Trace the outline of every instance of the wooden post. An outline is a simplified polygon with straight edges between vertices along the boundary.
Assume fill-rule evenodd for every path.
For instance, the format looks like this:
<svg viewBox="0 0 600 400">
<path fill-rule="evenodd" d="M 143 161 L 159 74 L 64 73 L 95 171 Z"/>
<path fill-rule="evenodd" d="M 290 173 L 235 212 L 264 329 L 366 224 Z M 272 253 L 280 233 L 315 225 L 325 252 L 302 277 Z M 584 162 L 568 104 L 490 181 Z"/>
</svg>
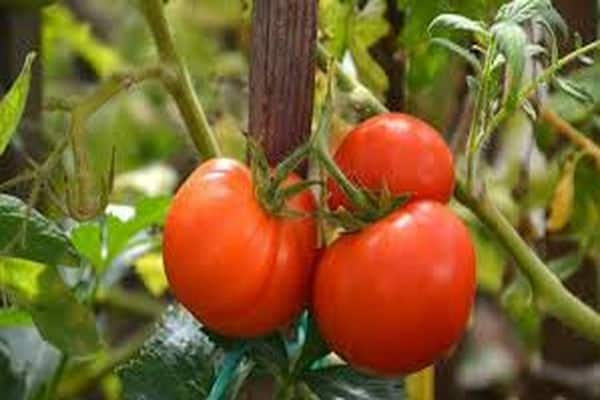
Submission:
<svg viewBox="0 0 600 400">
<path fill-rule="evenodd" d="M 254 0 L 251 49 L 249 134 L 261 143 L 271 163 L 279 162 L 296 147 L 307 139 L 310 134 L 313 104 L 315 67 L 314 50 L 316 41 L 317 11 L 317 0 Z"/>
</svg>

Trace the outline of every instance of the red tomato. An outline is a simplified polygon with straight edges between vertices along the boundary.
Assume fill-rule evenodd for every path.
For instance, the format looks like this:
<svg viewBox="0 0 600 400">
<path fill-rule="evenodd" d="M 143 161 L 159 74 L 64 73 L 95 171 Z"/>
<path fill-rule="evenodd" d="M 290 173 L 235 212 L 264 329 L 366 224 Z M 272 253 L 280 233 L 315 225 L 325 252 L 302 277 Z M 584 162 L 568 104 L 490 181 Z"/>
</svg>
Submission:
<svg viewBox="0 0 600 400">
<path fill-rule="evenodd" d="M 208 161 L 197 168 L 177 192 L 170 209 L 165 226 L 163 250 L 167 277 L 175 297 L 207 327 L 226 336 L 239 337 L 254 337 L 268 333 L 288 323 L 302 310 L 308 299 L 317 242 L 316 224 L 312 217 L 290 219 L 273 216 L 265 212 L 256 198 L 250 171 L 247 167 L 236 161 L 221 158 Z M 287 200 L 287 208 L 310 214 L 315 210 L 316 202 L 311 192 L 307 190 Z M 286 184 L 298 182 L 299 178 L 290 176 Z"/>
<path fill-rule="evenodd" d="M 386 113 L 371 118 L 361 124 L 348 134 L 335 154 L 335 161 L 350 180 L 368 189 L 379 191 L 385 187 L 394 194 L 412 193 L 412 199 L 430 199 L 446 203 L 452 195 L 454 182 L 453 158 L 451 152 L 438 132 L 426 123 L 410 115 L 394 113 Z M 328 183 L 329 196 L 328 203 L 332 211 L 341 206 L 352 210 L 351 204 L 336 183 L 330 179 Z"/>
<path fill-rule="evenodd" d="M 342 236 L 326 251 L 317 268 L 313 299 L 314 312 L 323 337 L 334 351 L 356 368 L 384 375 L 393 375 L 410 373 L 421 369 L 445 354 L 461 336 L 467 322 L 475 293 L 475 255 L 467 228 L 445 205 L 431 201 L 419 201 L 411 203 L 361 231 Z"/>
</svg>

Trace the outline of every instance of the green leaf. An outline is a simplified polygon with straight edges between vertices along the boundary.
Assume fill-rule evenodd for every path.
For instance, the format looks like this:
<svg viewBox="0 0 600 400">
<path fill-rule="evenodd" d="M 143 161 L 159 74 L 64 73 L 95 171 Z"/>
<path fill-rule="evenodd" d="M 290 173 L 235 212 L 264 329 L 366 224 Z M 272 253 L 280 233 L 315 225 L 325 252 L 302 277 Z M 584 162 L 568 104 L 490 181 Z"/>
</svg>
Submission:
<svg viewBox="0 0 600 400">
<path fill-rule="evenodd" d="M 65 233 L 54 223 L 35 210 L 27 213 L 27 205 L 16 197 L 0 194 L 0 254 L 20 258 L 28 259 L 53 265 L 60 264 L 75 266 L 79 264 L 79 256 Z M 24 237 L 18 237 L 19 232 L 24 232 Z"/>
<path fill-rule="evenodd" d="M 31 68 L 36 56 L 35 53 L 29 53 L 26 58 L 24 65 L 20 74 L 14 82 L 11 88 L 0 102 L 0 155 L 4 152 L 10 140 L 17 128 L 23 114 L 28 96 L 31 78 Z"/>
<path fill-rule="evenodd" d="M 121 367 L 117 371 L 123 382 L 124 400 L 178 400 L 203 399 L 207 397 L 215 377 L 216 363 L 221 354 L 213 343 L 205 334 L 196 320 L 183 308 L 172 306 L 165 313 L 160 323 L 152 335 L 143 346 L 138 355 Z"/>
<path fill-rule="evenodd" d="M 124 222 L 115 217 L 109 216 L 107 219 L 107 229 L 108 261 L 114 259 L 119 253 L 125 249 L 134 235 L 154 225 L 162 225 L 166 217 L 171 198 L 167 197 L 156 197 L 152 198 L 144 198 L 135 205 L 135 214 L 133 218 Z"/>
<path fill-rule="evenodd" d="M 374 92 L 380 96 L 384 94 L 388 87 L 388 82 L 387 75 L 381 67 L 372 57 L 369 50 L 376 42 L 388 33 L 389 29 L 389 24 L 385 18 L 386 4 L 386 0 L 369 0 L 366 4 L 363 9 L 353 14 L 350 22 L 349 45 L 350 51 L 362 81 Z"/>
<path fill-rule="evenodd" d="M 305 373 L 302 377 L 303 381 L 318 398 L 322 400 L 333 400 L 337 399 L 354 400 L 381 400 L 396 399 L 400 400 L 406 398 L 403 381 L 399 378 L 379 378 L 363 374 L 347 366 L 333 366 Z"/>
<path fill-rule="evenodd" d="M 553 82 L 559 90 L 563 91 L 568 95 L 581 102 L 587 104 L 594 104 L 595 99 L 593 95 L 584 87 L 575 81 L 567 78 L 561 78 L 555 75 Z"/>
<path fill-rule="evenodd" d="M 0 328 L 7 327 L 15 327 L 32 325 L 33 321 L 30 314 L 26 311 L 15 307 L 11 307 L 7 308 L 0 308 Z"/>
<path fill-rule="evenodd" d="M 477 58 L 467 49 L 448 39 L 442 38 L 435 38 L 431 40 L 431 44 L 436 44 L 441 46 L 460 56 L 471 65 L 476 73 L 479 73 L 481 70 L 481 64 Z"/>
<path fill-rule="evenodd" d="M 501 298 L 501 303 L 507 314 L 515 325 L 518 333 L 522 341 L 530 349 L 534 349 L 539 346 L 542 320 L 541 316 L 534 302 L 533 291 L 528 281 L 523 275 L 519 273 L 507 288 L 503 292 Z"/>
<path fill-rule="evenodd" d="M 432 20 L 428 28 L 429 34 L 434 34 L 442 32 L 463 31 L 469 32 L 481 35 L 485 37 L 489 36 L 485 26 L 482 22 L 473 20 L 462 15 L 456 14 L 441 14 Z"/>
<path fill-rule="evenodd" d="M 0 387 L 2 391 L 2 400 L 26 400 L 26 389 L 25 376 L 14 370 L 12 364 L 11 366 L 10 354 L 0 342 Z"/>
<path fill-rule="evenodd" d="M 96 329 L 95 318 L 91 310 L 81 304 L 65 284 L 61 278 L 56 268 L 30 261 L 13 258 L 1 257 L 0 262 L 0 285 L 6 289 L 19 306 L 27 310 L 31 315 L 35 324 L 44 338 L 67 354 L 75 356 L 82 356 L 98 350 L 100 346 L 100 341 Z"/>
<path fill-rule="evenodd" d="M 527 53 L 527 45 L 528 41 L 526 32 L 518 25 L 510 22 L 495 24 L 491 31 L 501 53 L 506 57 L 507 63 L 507 79 L 508 83 L 505 95 L 505 103 L 507 108 L 511 111 L 515 109 L 520 88 L 522 84 L 522 79 L 525 68 Z"/>
<path fill-rule="evenodd" d="M 323 35 L 322 43 L 327 49 L 329 53 L 339 60 L 340 60 L 346 51 L 348 46 L 348 40 L 350 20 L 353 12 L 353 0 L 321 0 L 319 3 L 319 27 Z"/>
<path fill-rule="evenodd" d="M 81 223 L 70 233 L 73 243 L 79 252 L 86 257 L 99 272 L 104 271 L 116 257 L 129 246 L 136 234 L 155 225 L 160 225 L 164 223 L 170 202 L 170 197 L 154 197 L 141 199 L 134 207 L 134 216 L 125 221 L 109 214 L 104 220 L 105 227 L 98 221 Z M 102 253 L 103 237 L 106 237 L 106 253 Z"/>
</svg>

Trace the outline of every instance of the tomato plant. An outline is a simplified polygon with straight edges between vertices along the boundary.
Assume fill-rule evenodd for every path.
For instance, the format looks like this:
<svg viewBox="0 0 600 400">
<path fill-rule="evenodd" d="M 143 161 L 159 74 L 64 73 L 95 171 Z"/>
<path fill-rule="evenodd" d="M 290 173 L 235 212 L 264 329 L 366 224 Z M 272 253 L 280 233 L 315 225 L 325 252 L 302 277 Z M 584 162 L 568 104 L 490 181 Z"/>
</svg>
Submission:
<svg viewBox="0 0 600 400">
<path fill-rule="evenodd" d="M 259 202 L 249 169 L 237 161 L 220 158 L 210 160 L 198 167 L 180 188 L 174 198 L 165 225 L 163 250 L 167 275 L 172 290 L 177 299 L 208 327 L 224 335 L 238 337 L 253 337 L 266 334 L 283 327 L 299 314 L 307 300 L 317 244 L 316 224 L 312 216 L 317 203 L 308 189 L 286 200 L 286 208 L 305 215 L 294 219 L 270 215 Z M 287 185 L 298 182 L 299 178 L 292 176 L 287 179 Z"/>
<path fill-rule="evenodd" d="M 600 100 L 596 4 L 561 0 L 464 0 L 449 2 L 408 0 L 98 1 L 0 0 L 0 325 L 0 396 L 2 400 L 133 399 L 157 400 L 296 399 L 395 399 L 547 397 L 595 398 L 600 319 L 594 300 L 600 291 L 596 277 L 600 243 L 600 152 L 597 140 Z M 568 30 L 575 21 L 582 36 Z"/>
<path fill-rule="evenodd" d="M 371 191 L 380 193 L 386 189 L 393 195 L 410 194 L 413 199 L 433 199 L 445 203 L 450 199 L 454 185 L 454 170 L 452 154 L 440 134 L 425 122 L 407 114 L 385 113 L 371 118 L 360 124 L 347 135 L 335 153 L 334 160 L 350 180 Z M 328 201 L 330 208 L 334 210 L 341 206 L 348 208 L 352 207 L 343 192 L 333 179 L 328 181 L 329 196 Z"/>
<path fill-rule="evenodd" d="M 467 228 L 447 207 L 432 201 L 415 201 L 359 232 L 343 235 L 328 248 L 318 266 L 314 292 L 313 309 L 323 335 L 334 351 L 356 367 L 381 374 L 396 375 L 418 371 L 446 354 L 461 336 L 468 319 L 475 292 L 475 254 Z"/>
</svg>

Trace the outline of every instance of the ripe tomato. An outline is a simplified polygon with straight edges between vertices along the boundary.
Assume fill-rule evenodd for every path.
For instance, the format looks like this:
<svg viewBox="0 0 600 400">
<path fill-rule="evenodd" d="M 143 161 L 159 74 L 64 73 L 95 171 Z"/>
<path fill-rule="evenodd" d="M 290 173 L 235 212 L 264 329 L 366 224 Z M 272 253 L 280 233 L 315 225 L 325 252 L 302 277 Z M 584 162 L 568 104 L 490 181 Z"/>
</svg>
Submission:
<svg viewBox="0 0 600 400">
<path fill-rule="evenodd" d="M 334 158 L 336 162 L 349 179 L 365 188 L 376 191 L 386 188 L 394 195 L 400 195 L 404 193 L 411 193 L 413 199 L 430 199 L 446 203 L 452 195 L 454 181 L 453 158 L 449 149 L 437 131 L 423 121 L 406 114 L 386 113 L 371 118 L 361 124 L 348 134 L 337 150 Z M 341 206 L 352 210 L 351 204 L 337 184 L 332 180 L 328 180 L 328 203 L 332 211 Z"/>
<path fill-rule="evenodd" d="M 415 201 L 361 231 L 344 235 L 327 249 L 317 268 L 313 297 L 314 312 L 323 337 L 333 350 L 352 365 L 360 369 L 386 375 L 394 375 L 413 372 L 421 369 L 446 353 L 460 337 L 466 324 L 475 293 L 475 255 L 467 228 L 445 205 L 431 201 Z"/>
<path fill-rule="evenodd" d="M 245 165 L 233 160 L 220 158 L 207 161 L 195 170 L 178 191 L 170 208 L 165 226 L 163 249 L 167 277 L 175 297 L 206 326 L 223 335 L 235 337 L 255 337 L 269 332 L 290 322 L 305 306 L 309 293 L 317 242 L 316 224 L 313 218 L 284 218 L 273 216 L 264 211 L 256 197 L 250 171 Z M 308 189 L 288 199 L 286 204 L 289 209 L 305 213 L 312 213 L 316 206 L 315 198 Z M 298 182 L 299 178 L 293 176 L 288 179 L 287 184 Z"/>
</svg>

